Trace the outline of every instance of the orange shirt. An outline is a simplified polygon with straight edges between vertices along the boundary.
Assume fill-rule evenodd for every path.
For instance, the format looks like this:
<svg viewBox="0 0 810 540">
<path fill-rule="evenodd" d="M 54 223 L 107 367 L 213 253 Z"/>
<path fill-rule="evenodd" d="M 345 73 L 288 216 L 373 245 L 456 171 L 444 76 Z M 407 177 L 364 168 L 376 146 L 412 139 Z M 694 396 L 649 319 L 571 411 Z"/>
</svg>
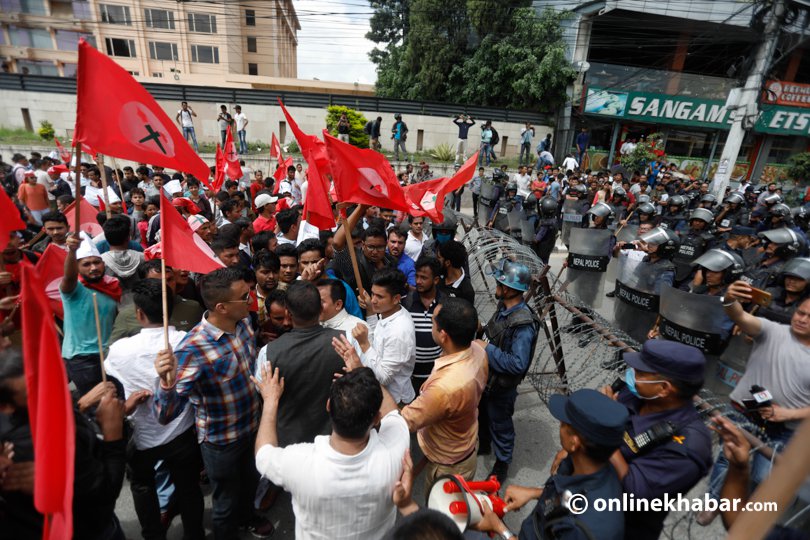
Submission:
<svg viewBox="0 0 810 540">
<path fill-rule="evenodd" d="M 468 456 L 474 450 L 478 436 L 478 405 L 488 378 L 488 360 L 485 350 L 473 342 L 470 348 L 454 354 L 440 357 L 436 360 L 432 373 L 422 386 L 418 397 L 400 411 L 411 431 L 417 430 L 418 442 L 425 455 L 431 462 L 447 465 L 455 464 Z"/>
<path fill-rule="evenodd" d="M 25 182 L 19 186 L 17 197 L 29 210 L 36 211 L 48 210 L 50 207 L 47 190 L 45 186 L 41 184 L 32 184 Z"/>
</svg>

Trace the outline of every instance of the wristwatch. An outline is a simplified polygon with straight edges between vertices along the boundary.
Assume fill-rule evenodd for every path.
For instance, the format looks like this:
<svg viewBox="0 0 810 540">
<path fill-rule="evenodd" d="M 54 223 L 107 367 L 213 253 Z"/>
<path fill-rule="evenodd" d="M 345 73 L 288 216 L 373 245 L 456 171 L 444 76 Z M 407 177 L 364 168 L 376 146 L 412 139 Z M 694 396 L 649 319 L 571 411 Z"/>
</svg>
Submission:
<svg viewBox="0 0 810 540">
<path fill-rule="evenodd" d="M 738 301 L 735 299 L 733 299 L 729 302 L 727 302 L 727 301 L 724 295 L 719 297 L 719 301 L 720 300 L 722 307 L 729 307 Z"/>
<path fill-rule="evenodd" d="M 507 529 L 499 533 L 499 538 L 503 540 L 509 540 L 517 537 L 514 533 Z"/>
</svg>

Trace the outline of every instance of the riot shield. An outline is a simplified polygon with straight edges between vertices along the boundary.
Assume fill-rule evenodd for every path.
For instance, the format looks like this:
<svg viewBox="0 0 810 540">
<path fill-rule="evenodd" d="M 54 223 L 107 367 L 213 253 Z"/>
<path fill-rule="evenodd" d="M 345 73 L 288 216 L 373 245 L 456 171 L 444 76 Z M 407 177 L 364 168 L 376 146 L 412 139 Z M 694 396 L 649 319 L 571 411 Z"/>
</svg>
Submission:
<svg viewBox="0 0 810 540">
<path fill-rule="evenodd" d="M 527 221 L 524 210 L 518 205 L 514 205 L 514 207 L 507 213 L 507 217 L 510 235 L 518 241 L 522 241 L 522 223 Z"/>
<path fill-rule="evenodd" d="M 488 222 L 497 198 L 499 192 L 495 185 L 487 182 L 482 182 L 478 203 L 478 211 L 480 223 L 485 224 Z"/>
<path fill-rule="evenodd" d="M 729 321 L 722 308 L 719 297 L 699 294 L 694 294 L 665 285 L 661 290 L 659 310 L 660 317 L 659 326 L 659 334 L 666 339 L 676 341 L 696 347 L 707 355 L 719 355 L 725 348 L 729 336 L 725 334 L 730 332 L 730 328 L 723 328 L 723 323 Z"/>
<path fill-rule="evenodd" d="M 638 224 L 632 224 L 628 223 L 624 227 L 618 226 L 622 228 L 619 231 L 617 228 L 617 243 L 621 243 L 630 242 L 638 238 Z"/>
<path fill-rule="evenodd" d="M 580 201 L 576 200 L 570 200 L 566 199 L 563 204 L 562 211 L 562 219 L 561 238 L 564 244 L 568 246 L 570 242 L 570 235 L 572 228 L 578 228 L 585 217 L 579 211 L 580 205 Z"/>
<path fill-rule="evenodd" d="M 521 221 L 520 225 L 521 229 L 521 240 L 524 245 L 530 245 L 533 243 L 535 235 L 535 227 L 534 223 L 537 219 L 533 220 L 526 219 L 526 220 Z"/>
<path fill-rule="evenodd" d="M 731 338 L 727 346 L 720 356 L 708 355 L 705 374 L 705 387 L 718 396 L 728 396 L 744 373 L 752 347 L 752 343 L 745 335 L 738 335 Z"/>
<path fill-rule="evenodd" d="M 587 229 L 575 228 L 570 231 L 570 241 L 566 279 L 569 283 L 568 291 L 582 302 L 581 305 L 596 309 L 601 307 L 604 294 L 605 275 L 610 259 L 612 231 L 605 229 Z"/>
<path fill-rule="evenodd" d="M 627 253 L 621 252 L 618 258 L 614 307 L 614 320 L 618 327 L 640 343 L 646 341 L 648 332 L 652 329 L 656 322 L 659 308 L 659 297 L 655 292 L 655 283 L 660 274 L 661 269 L 643 262 L 639 259 L 629 258 Z"/>
</svg>

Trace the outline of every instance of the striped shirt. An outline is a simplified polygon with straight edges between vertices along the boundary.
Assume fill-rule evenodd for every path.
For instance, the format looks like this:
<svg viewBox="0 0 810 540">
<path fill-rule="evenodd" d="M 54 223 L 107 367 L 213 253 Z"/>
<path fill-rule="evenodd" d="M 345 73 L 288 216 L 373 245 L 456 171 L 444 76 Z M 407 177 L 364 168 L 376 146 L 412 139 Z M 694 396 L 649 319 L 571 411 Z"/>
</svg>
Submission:
<svg viewBox="0 0 810 540">
<path fill-rule="evenodd" d="M 251 435 L 257 431 L 260 411 L 260 398 L 249 378 L 254 371 L 257 354 L 254 333 L 247 318 L 237 323 L 234 335 L 227 333 L 208 322 L 206 312 L 201 320 L 174 349 L 178 364 L 175 387 L 164 389 L 158 382 L 154 402 L 154 410 L 160 424 L 167 424 L 181 413 L 189 401 L 194 407 L 198 441 L 221 445 L 233 443 Z"/>
<path fill-rule="evenodd" d="M 415 365 L 412 377 L 415 388 L 418 389 L 427 379 L 433 370 L 434 362 L 442 353 L 441 347 L 436 344 L 432 335 L 432 324 L 433 314 L 437 306 L 442 303 L 445 295 L 437 289 L 436 295 L 430 305 L 426 309 L 417 290 L 410 292 L 403 302 L 403 306 L 409 311 L 415 330 Z"/>
</svg>

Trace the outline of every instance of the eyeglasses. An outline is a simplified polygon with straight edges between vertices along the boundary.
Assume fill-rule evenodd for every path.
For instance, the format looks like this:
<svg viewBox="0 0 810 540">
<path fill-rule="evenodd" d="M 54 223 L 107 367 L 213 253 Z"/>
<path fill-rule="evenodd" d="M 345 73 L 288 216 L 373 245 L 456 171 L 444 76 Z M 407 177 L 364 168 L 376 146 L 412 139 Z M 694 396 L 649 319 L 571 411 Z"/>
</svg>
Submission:
<svg viewBox="0 0 810 540">
<path fill-rule="evenodd" d="M 229 300 L 221 302 L 222 303 L 242 303 L 249 304 L 251 300 L 251 295 L 249 291 L 245 296 L 246 297 L 235 300 Z"/>
<path fill-rule="evenodd" d="M 377 245 L 379 246 L 370 245 L 366 244 L 365 247 L 366 248 L 370 251 L 383 251 L 387 248 L 386 247 L 385 245 Z"/>
</svg>

